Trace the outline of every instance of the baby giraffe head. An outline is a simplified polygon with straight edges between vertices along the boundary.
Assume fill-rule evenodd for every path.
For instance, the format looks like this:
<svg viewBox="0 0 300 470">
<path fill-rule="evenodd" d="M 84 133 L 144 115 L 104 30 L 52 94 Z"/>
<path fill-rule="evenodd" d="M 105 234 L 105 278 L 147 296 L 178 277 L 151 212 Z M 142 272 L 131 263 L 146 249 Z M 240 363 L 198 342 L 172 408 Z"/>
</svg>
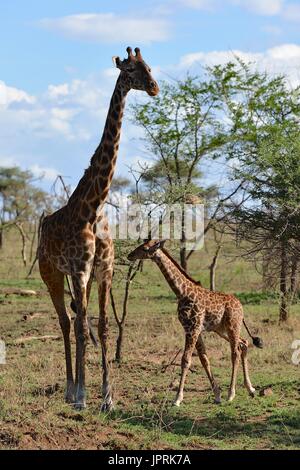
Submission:
<svg viewBox="0 0 300 470">
<path fill-rule="evenodd" d="M 129 252 L 128 259 L 130 261 L 134 261 L 140 259 L 152 259 L 155 255 L 157 251 L 163 247 L 166 240 L 147 240 L 142 244 L 135 249 L 130 253 Z"/>
<path fill-rule="evenodd" d="M 127 47 L 128 58 L 121 61 L 119 57 L 113 57 L 113 60 L 117 68 L 121 69 L 121 77 L 123 81 L 127 82 L 131 89 L 140 90 L 146 91 L 150 96 L 156 96 L 159 91 L 159 87 L 157 83 L 152 76 L 150 67 L 145 63 L 141 55 L 140 49 L 136 47 L 135 50 L 135 56 L 132 52 L 131 47 Z"/>
</svg>

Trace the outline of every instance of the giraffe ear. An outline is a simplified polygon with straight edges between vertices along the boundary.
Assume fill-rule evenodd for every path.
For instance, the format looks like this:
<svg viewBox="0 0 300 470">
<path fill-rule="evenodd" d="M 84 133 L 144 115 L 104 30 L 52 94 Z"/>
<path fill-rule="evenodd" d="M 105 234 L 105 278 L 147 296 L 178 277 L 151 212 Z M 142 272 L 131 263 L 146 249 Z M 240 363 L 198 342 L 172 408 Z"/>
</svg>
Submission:
<svg viewBox="0 0 300 470">
<path fill-rule="evenodd" d="M 117 56 L 113 56 L 112 59 L 113 63 L 117 68 L 121 68 L 121 61 L 119 57 Z"/>
<path fill-rule="evenodd" d="M 164 240 L 160 240 L 159 245 L 160 243 L 160 248 L 163 248 L 165 243 L 166 243 L 167 239 L 162 239 Z"/>
<path fill-rule="evenodd" d="M 160 248 L 163 248 L 164 245 L 167 240 L 165 238 L 164 240 L 160 240 L 156 243 L 150 248 L 151 252 L 153 252 Z"/>
</svg>

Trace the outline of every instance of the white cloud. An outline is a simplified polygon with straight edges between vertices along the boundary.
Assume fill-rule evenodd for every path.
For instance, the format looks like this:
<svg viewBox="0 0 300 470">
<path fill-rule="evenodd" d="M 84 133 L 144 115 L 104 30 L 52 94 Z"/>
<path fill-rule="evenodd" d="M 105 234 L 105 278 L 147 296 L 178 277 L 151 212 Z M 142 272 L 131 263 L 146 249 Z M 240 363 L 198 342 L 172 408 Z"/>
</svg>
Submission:
<svg viewBox="0 0 300 470">
<path fill-rule="evenodd" d="M 56 99 L 60 97 L 64 97 L 68 95 L 69 93 L 69 84 L 65 83 L 66 84 L 56 85 L 58 86 L 53 85 L 49 85 L 48 88 L 48 94 L 51 99 Z"/>
<path fill-rule="evenodd" d="M 119 73 L 116 69 L 105 69 L 99 76 L 95 77 L 89 76 L 85 80 L 73 79 L 71 82 L 57 85 L 49 85 L 45 97 L 53 103 L 58 103 L 61 105 L 65 105 L 74 106 L 91 109 L 99 109 L 104 99 L 107 99 L 111 91 L 111 83 L 114 83 Z"/>
<path fill-rule="evenodd" d="M 16 165 L 16 163 L 13 157 L 9 156 L 6 156 L 0 155 L 0 167 L 11 167 L 15 165 Z"/>
<path fill-rule="evenodd" d="M 25 165 L 32 173 L 34 177 L 38 178 L 42 178 L 46 181 L 53 183 L 55 179 L 59 173 L 55 168 L 47 167 L 43 167 L 38 164 L 31 165 Z M 0 167 L 6 167 L 19 166 L 24 168 L 24 164 L 22 155 L 18 157 L 6 156 L 0 156 Z"/>
<path fill-rule="evenodd" d="M 216 64 L 224 64 L 229 61 L 234 59 L 234 56 L 237 56 L 248 62 L 251 61 L 258 61 L 261 57 L 261 53 L 252 53 L 244 52 L 237 50 L 230 50 L 226 51 L 197 52 L 184 55 L 180 60 L 179 65 L 180 68 L 187 69 L 194 65 L 199 65 L 208 66 Z"/>
<path fill-rule="evenodd" d="M 259 15 L 272 16 L 280 14 L 284 5 L 284 0 L 231 0 L 232 3 L 253 12 Z"/>
<path fill-rule="evenodd" d="M 81 79 L 74 79 L 64 83 L 50 84 L 43 94 L 31 97 L 26 91 L 14 89 L 5 84 L 1 87 L 9 90 L 9 105 L 0 107 L 0 131 L 1 151 L 0 164 L 8 166 L 15 164 L 29 168 L 38 176 L 45 173 L 45 180 L 52 182 L 58 173 L 74 177 L 69 184 L 76 184 L 100 140 L 111 96 L 118 72 L 112 67 L 98 74 Z M 182 56 L 178 64 L 164 67 L 163 76 L 159 67 L 153 67 L 153 75 L 162 77 L 184 75 L 187 70 L 199 72 L 199 65 L 212 65 L 234 59 L 234 55 L 240 56 L 244 61 L 255 62 L 260 70 L 266 70 L 273 73 L 286 73 L 292 86 L 300 84 L 300 46 L 293 44 L 283 44 L 261 52 L 233 51 L 227 50 L 204 52 L 200 51 Z M 124 176 L 128 171 L 127 165 L 136 165 L 138 161 L 147 161 L 148 155 L 143 144 L 137 140 L 143 132 L 128 120 L 129 114 L 128 105 L 134 100 L 143 101 L 146 96 L 141 92 L 131 93 L 126 109 L 119 156 L 117 164 L 118 169 Z"/>
<path fill-rule="evenodd" d="M 56 18 L 45 18 L 39 21 L 39 25 L 46 29 L 58 32 L 70 38 L 99 43 L 127 43 L 148 44 L 152 42 L 158 42 L 167 40 L 170 34 L 170 25 L 166 20 L 160 17 L 142 17 L 131 15 L 117 15 L 113 13 L 105 13 L 101 14 L 91 13 L 85 13 Z"/>
<path fill-rule="evenodd" d="M 300 84 L 300 46 L 295 44 L 282 44 L 282 45 L 268 49 L 264 52 L 254 53 L 256 52 L 247 52 L 238 50 L 234 50 L 205 52 L 198 52 L 185 55 L 180 59 L 179 66 L 182 69 L 190 69 L 195 67 L 218 64 L 224 64 L 228 61 L 233 60 L 236 55 L 246 62 L 254 62 L 259 70 L 277 74 L 285 74 L 292 86 L 296 86 Z"/>
<path fill-rule="evenodd" d="M 7 108 L 13 103 L 23 103 L 32 104 L 35 102 L 35 98 L 24 91 L 16 88 L 7 86 L 4 82 L 0 80 L 0 108 Z"/>
<path fill-rule="evenodd" d="M 291 44 L 286 44 L 279 46 L 269 49 L 266 53 L 267 55 L 271 60 L 274 59 L 274 62 L 279 61 L 285 62 L 289 62 L 291 60 L 296 59 L 294 60 L 300 59 L 300 47 L 299 45 Z"/>
<path fill-rule="evenodd" d="M 0 106 L 0 134 L 1 148 L 0 165 L 10 166 L 15 165 L 31 169 L 37 177 L 44 175 L 42 186 L 46 188 L 46 182 L 53 182 L 54 177 L 58 174 L 70 175 L 75 176 L 75 182 L 82 173 L 100 140 L 111 96 L 118 72 L 112 66 L 112 70 L 104 70 L 97 75 L 88 77 L 84 80 L 73 80 L 69 82 L 58 84 L 50 84 L 44 93 L 35 96 L 31 96 L 23 90 L 17 90 L 3 83 L 1 89 L 5 89 L 5 105 Z"/>
<path fill-rule="evenodd" d="M 74 138 L 71 122 L 76 115 L 79 111 L 74 109 L 62 108 L 55 107 L 50 110 L 50 116 L 49 123 L 52 128 L 57 131 L 61 133 L 68 138 Z"/>
<path fill-rule="evenodd" d="M 33 174 L 35 177 L 39 178 L 43 178 L 43 179 L 52 183 L 54 182 L 59 173 L 56 169 L 47 167 L 42 167 L 38 164 L 34 164 L 29 167 L 29 169 Z"/>
</svg>

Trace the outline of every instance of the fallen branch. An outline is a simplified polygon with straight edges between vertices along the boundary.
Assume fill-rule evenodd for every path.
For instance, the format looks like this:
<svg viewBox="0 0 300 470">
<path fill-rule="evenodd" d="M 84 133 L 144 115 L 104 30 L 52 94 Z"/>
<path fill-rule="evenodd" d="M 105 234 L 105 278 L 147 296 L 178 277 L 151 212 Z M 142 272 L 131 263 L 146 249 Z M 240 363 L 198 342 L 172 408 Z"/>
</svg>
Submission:
<svg viewBox="0 0 300 470">
<path fill-rule="evenodd" d="M 165 373 L 168 368 L 173 365 L 175 365 L 175 362 L 177 357 L 181 351 L 181 349 L 179 349 L 171 361 L 167 364 L 162 367 L 161 372 L 164 373 Z"/>
<path fill-rule="evenodd" d="M 30 296 L 36 296 L 37 294 L 37 292 L 33 290 L 19 289 L 7 288 L 5 289 L 0 289 L 0 294 L 7 295 L 13 295 Z"/>
<path fill-rule="evenodd" d="M 54 335 L 46 335 L 42 336 L 33 336 L 23 337 L 19 338 L 14 341 L 15 344 L 22 344 L 30 341 L 39 340 L 45 340 L 49 339 L 54 340 L 60 340 L 61 338 L 60 336 Z"/>
</svg>

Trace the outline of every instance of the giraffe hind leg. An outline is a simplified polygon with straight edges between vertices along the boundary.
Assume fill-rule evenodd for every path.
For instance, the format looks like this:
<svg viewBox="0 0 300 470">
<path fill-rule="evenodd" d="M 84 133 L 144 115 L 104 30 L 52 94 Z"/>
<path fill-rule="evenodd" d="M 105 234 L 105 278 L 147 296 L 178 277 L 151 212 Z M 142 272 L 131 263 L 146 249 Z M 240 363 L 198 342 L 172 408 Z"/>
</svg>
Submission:
<svg viewBox="0 0 300 470">
<path fill-rule="evenodd" d="M 70 340 L 71 318 L 66 309 L 64 299 L 64 275 L 47 263 L 42 263 L 40 260 L 40 270 L 41 276 L 47 287 L 59 319 L 60 326 L 63 334 L 65 354 L 66 368 L 66 377 L 67 381 L 66 385 L 65 400 L 68 403 L 74 403 L 74 382 L 72 366 L 71 347 Z"/>
<path fill-rule="evenodd" d="M 248 392 L 251 397 L 254 397 L 255 392 L 255 388 L 252 386 L 249 374 L 247 357 L 248 345 L 248 341 L 244 340 L 241 337 L 240 340 L 241 357 L 243 370 L 244 378 L 244 384 Z"/>
<path fill-rule="evenodd" d="M 102 352 L 102 371 L 103 375 L 102 382 L 102 397 L 103 401 L 101 407 L 101 411 L 104 412 L 110 411 L 113 407 L 112 395 L 109 377 L 110 375 L 110 367 L 108 359 L 108 309 L 109 297 L 112 279 L 112 271 L 110 269 L 104 273 L 103 271 L 97 275 L 99 306 L 99 316 L 98 331 Z"/>
<path fill-rule="evenodd" d="M 248 345 L 248 341 L 240 337 L 239 340 L 239 348 L 241 352 L 241 358 L 243 370 L 244 378 L 244 384 L 249 393 L 250 397 L 254 397 L 255 389 L 252 385 L 251 382 L 249 374 L 247 357 Z M 217 334 L 224 339 L 229 342 L 230 342 L 229 338 L 223 333 L 219 331 L 216 331 Z"/>
</svg>

